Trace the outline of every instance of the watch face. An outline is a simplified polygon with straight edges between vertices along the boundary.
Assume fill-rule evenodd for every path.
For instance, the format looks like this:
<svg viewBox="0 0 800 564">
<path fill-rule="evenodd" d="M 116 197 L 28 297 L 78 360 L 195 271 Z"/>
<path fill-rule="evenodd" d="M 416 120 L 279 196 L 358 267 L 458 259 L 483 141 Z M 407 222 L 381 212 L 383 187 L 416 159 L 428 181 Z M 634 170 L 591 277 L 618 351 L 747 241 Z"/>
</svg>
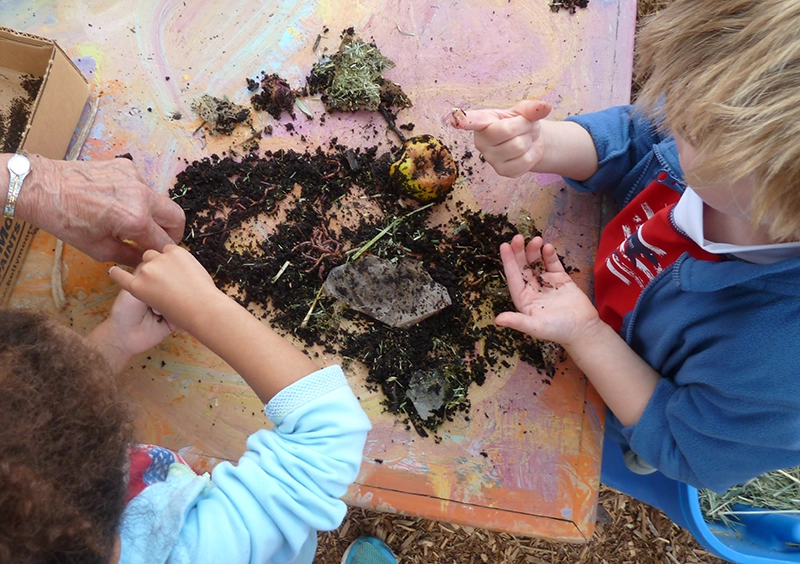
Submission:
<svg viewBox="0 0 800 564">
<path fill-rule="evenodd" d="M 11 172 L 16 175 L 24 176 L 29 172 L 31 167 L 30 162 L 27 157 L 18 154 L 14 154 L 8 162 L 8 167 Z"/>
</svg>

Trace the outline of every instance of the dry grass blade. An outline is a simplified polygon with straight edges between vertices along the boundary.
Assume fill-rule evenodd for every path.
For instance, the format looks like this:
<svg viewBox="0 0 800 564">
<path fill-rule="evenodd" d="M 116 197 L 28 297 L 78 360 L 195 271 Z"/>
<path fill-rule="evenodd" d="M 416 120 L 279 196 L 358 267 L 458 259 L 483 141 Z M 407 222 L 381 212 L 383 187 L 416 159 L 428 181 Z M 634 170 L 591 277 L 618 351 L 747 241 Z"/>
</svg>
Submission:
<svg viewBox="0 0 800 564">
<path fill-rule="evenodd" d="M 699 497 L 702 511 L 707 521 L 719 520 L 727 525 L 736 520 L 736 515 L 742 512 L 735 506 L 745 506 L 754 510 L 745 510 L 751 512 L 758 511 L 800 513 L 800 466 L 792 469 L 769 472 L 744 484 L 731 488 L 723 494 L 718 494 L 708 490 L 700 490 Z"/>
</svg>

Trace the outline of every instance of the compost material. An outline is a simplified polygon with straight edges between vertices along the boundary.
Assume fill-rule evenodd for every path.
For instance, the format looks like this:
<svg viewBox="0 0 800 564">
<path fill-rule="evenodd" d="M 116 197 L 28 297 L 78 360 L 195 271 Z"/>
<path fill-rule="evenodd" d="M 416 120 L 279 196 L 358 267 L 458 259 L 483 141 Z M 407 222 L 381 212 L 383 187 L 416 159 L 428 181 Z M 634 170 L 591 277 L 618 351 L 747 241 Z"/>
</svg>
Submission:
<svg viewBox="0 0 800 564">
<path fill-rule="evenodd" d="M 195 114 L 202 119 L 212 134 L 217 134 L 230 135 L 235 129 L 240 124 L 249 122 L 250 112 L 247 107 L 236 104 L 225 98 L 220 98 L 205 94 L 192 101 L 191 107 Z"/>
<path fill-rule="evenodd" d="M 550 7 L 551 11 L 556 12 L 562 9 L 567 10 L 571 13 L 575 14 L 578 8 L 587 8 L 590 0 L 551 0 Z"/>
<path fill-rule="evenodd" d="M 471 385 L 481 385 L 493 370 L 508 366 L 516 355 L 552 377 L 563 352 L 559 347 L 492 324 L 494 314 L 513 309 L 502 274 L 498 248 L 518 231 L 505 216 L 472 212 L 451 198 L 439 204 L 422 206 L 394 191 L 388 170 L 396 155 L 373 148 L 346 148 L 333 142 L 328 148 L 301 153 L 290 150 L 247 155 L 238 159 L 213 155 L 190 164 L 179 175 L 170 196 L 187 212 L 185 243 L 216 280 L 217 284 L 253 311 L 269 317 L 280 330 L 301 340 L 307 346 L 321 345 L 326 352 L 339 355 L 346 363 L 361 362 L 368 368 L 367 384 L 383 390 L 386 408 L 402 417 L 423 436 L 469 406 L 468 391 Z M 356 267 L 365 256 L 399 265 L 411 260 L 437 284 L 446 289 L 451 305 L 407 328 L 393 327 L 355 310 L 322 291 L 329 272 L 349 262 Z M 450 219 L 443 224 L 431 221 L 436 206 L 444 206 Z M 410 398 L 407 390 L 414 388 L 418 396 Z M 412 316 L 422 318 L 419 311 L 409 311 Z"/>
<path fill-rule="evenodd" d="M 377 111 L 382 103 L 385 107 L 406 108 L 411 107 L 411 102 L 399 85 L 386 79 L 381 75 L 395 66 L 394 62 L 383 55 L 375 44 L 364 41 L 355 34 L 352 27 L 342 32 L 340 46 L 337 52 L 329 57 L 324 57 L 314 65 L 307 79 L 309 94 L 320 93 L 328 110 L 350 112 L 360 110 Z"/>
<path fill-rule="evenodd" d="M 295 90 L 280 76 L 263 72 L 260 82 L 247 78 L 254 110 L 295 119 L 294 105 L 310 118 L 298 97 L 321 92 L 328 111 L 379 110 L 404 145 L 381 153 L 377 147 L 346 147 L 334 139 L 324 148 L 259 152 L 256 146 L 240 157 L 214 155 L 188 164 L 169 194 L 183 207 L 188 219 L 184 242 L 222 288 L 255 313 L 269 318 L 279 330 L 300 340 L 307 349 L 317 347 L 350 363 L 362 363 L 368 371 L 367 385 L 384 392 L 385 406 L 424 436 L 458 413 L 469 411 L 469 386 L 480 385 L 495 372 L 510 367 L 516 357 L 542 370 L 548 383 L 564 353 L 560 347 L 493 324 L 494 315 L 514 308 L 503 277 L 498 247 L 519 230 L 502 215 L 474 213 L 452 197 L 451 189 L 459 170 L 449 150 L 432 136 L 424 134 L 407 141 L 395 125 L 392 110 L 412 105 L 399 86 L 381 76 L 395 64 L 349 29 L 344 31 L 338 52 L 316 63 L 303 88 Z M 219 99 L 204 95 L 202 109 L 222 107 Z M 211 127 L 218 112 L 202 113 L 195 109 Z M 246 109 L 235 108 L 224 115 L 244 116 Z M 528 237 L 540 233 L 535 229 L 526 229 Z"/>
</svg>

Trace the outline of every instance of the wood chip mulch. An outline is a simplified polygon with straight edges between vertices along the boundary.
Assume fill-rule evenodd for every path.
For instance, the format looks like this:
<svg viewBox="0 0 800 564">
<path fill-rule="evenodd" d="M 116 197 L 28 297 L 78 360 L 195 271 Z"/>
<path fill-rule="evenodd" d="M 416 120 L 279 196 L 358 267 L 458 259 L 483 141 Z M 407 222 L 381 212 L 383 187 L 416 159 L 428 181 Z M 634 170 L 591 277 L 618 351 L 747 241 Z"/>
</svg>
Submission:
<svg viewBox="0 0 800 564">
<path fill-rule="evenodd" d="M 397 555 L 399 564 L 447 563 L 452 564 L 721 564 L 725 562 L 712 556 L 697 543 L 690 534 L 672 523 L 662 512 L 605 486 L 601 486 L 596 530 L 590 541 L 584 545 L 551 542 L 481 529 L 355 508 L 351 508 L 343 525 L 336 531 L 320 534 L 315 564 L 339 564 L 346 547 L 361 535 L 375 536 L 385 541 Z"/>
</svg>

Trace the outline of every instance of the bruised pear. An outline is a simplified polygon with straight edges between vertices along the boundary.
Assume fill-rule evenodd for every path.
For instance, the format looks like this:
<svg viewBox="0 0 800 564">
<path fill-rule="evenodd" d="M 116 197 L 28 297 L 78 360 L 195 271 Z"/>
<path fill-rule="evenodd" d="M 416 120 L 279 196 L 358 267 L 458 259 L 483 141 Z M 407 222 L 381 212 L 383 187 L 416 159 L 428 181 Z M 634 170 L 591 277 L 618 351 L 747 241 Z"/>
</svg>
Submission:
<svg viewBox="0 0 800 564">
<path fill-rule="evenodd" d="M 391 181 L 400 188 L 403 193 L 421 203 L 427 203 L 442 199 L 452 188 L 457 175 L 457 167 L 449 149 L 433 136 L 426 134 L 406 140 L 403 146 L 403 152 L 399 159 L 392 164 L 389 172 Z"/>
</svg>

